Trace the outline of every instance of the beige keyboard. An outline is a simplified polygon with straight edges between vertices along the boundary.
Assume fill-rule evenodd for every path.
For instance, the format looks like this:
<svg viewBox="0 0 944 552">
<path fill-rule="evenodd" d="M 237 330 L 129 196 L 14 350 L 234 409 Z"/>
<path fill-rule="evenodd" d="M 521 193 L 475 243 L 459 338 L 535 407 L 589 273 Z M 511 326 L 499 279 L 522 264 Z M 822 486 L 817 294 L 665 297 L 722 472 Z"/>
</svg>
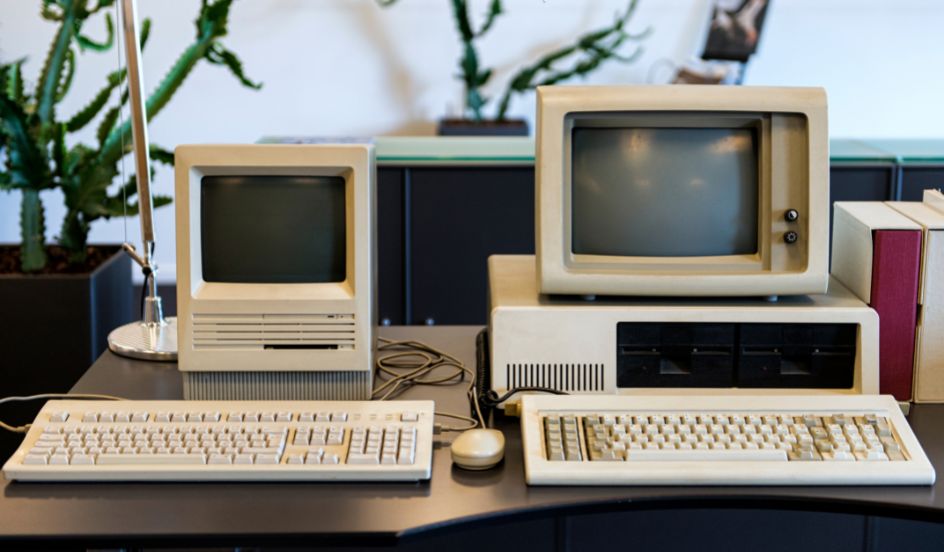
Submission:
<svg viewBox="0 0 944 552">
<path fill-rule="evenodd" d="M 26 481 L 143 481 L 166 480 L 195 481 L 409 481 L 429 479 L 431 473 L 433 402 L 422 401 L 49 401 L 41 410 L 18 450 L 2 468 L 7 479 Z"/>
<path fill-rule="evenodd" d="M 577 396 L 523 396 L 521 420 L 527 482 L 538 485 L 931 485 L 936 474 L 893 397 L 870 395 L 766 396 L 616 396 L 583 395 Z"/>
</svg>

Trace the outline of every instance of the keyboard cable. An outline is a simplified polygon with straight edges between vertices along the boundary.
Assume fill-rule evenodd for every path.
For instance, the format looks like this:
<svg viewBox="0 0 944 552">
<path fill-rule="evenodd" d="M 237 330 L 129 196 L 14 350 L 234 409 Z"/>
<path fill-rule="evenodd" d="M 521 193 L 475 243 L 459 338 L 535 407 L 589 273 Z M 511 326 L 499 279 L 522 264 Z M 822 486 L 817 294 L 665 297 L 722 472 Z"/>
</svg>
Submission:
<svg viewBox="0 0 944 552">
<path fill-rule="evenodd" d="M 26 396 L 13 396 L 0 398 L 0 405 L 12 402 L 24 402 L 36 400 L 62 399 L 77 400 L 112 400 L 119 401 L 128 399 L 111 395 L 93 394 L 70 394 L 46 393 Z M 33 424 L 25 424 L 21 426 L 12 426 L 0 420 L 0 429 L 16 433 L 27 433 Z"/>
</svg>

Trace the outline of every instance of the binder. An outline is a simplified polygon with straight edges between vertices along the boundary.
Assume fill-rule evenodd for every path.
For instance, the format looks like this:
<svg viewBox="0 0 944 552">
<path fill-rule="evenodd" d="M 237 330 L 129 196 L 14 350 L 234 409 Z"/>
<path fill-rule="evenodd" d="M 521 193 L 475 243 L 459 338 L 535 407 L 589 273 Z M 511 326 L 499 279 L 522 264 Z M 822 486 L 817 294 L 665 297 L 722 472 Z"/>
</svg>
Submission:
<svg viewBox="0 0 944 552">
<path fill-rule="evenodd" d="M 923 247 L 918 300 L 919 312 L 917 322 L 914 385 L 914 401 L 922 403 L 944 403 L 944 197 L 936 191 L 942 210 L 934 209 L 934 202 L 889 202 L 890 206 L 919 224 L 923 232 Z"/>
<path fill-rule="evenodd" d="M 923 202 L 938 211 L 944 212 L 944 194 L 941 190 L 925 189 L 923 195 Z"/>
<path fill-rule="evenodd" d="M 836 202 L 834 206 L 834 224 L 832 246 L 832 273 L 879 314 L 879 331 L 880 393 L 893 395 L 898 401 L 910 401 L 912 397 L 915 357 L 915 342 L 917 318 L 919 278 L 921 258 L 922 229 L 920 225 L 882 202 Z"/>
</svg>

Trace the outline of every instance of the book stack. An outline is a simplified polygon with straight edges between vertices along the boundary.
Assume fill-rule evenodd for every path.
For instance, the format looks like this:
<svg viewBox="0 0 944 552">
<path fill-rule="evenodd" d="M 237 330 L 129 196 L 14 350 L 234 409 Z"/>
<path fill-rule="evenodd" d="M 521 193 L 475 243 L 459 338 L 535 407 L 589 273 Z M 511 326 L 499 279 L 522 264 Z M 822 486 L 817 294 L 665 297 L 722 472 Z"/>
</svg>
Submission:
<svg viewBox="0 0 944 552">
<path fill-rule="evenodd" d="M 944 403 L 944 195 L 937 191 L 926 191 L 923 202 L 837 202 L 834 206 L 834 224 L 832 244 L 832 274 L 880 314 L 880 392 L 890 394 L 902 402 Z"/>
</svg>

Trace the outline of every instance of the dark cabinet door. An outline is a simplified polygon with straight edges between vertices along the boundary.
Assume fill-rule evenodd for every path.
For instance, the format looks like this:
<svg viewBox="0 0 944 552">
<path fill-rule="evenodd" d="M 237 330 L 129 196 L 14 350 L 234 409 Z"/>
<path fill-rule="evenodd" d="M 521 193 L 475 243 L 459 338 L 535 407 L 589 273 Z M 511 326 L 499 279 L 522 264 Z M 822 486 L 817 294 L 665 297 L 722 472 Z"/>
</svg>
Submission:
<svg viewBox="0 0 944 552">
<path fill-rule="evenodd" d="M 377 294 L 379 322 L 384 325 L 401 325 L 407 323 L 406 316 L 404 265 L 404 180 L 406 169 L 400 168 L 381 168 L 377 170 L 376 209 L 377 287 Z"/>
<path fill-rule="evenodd" d="M 412 307 L 411 319 L 413 324 L 485 324 L 487 314 L 487 257 L 493 254 L 525 254 L 534 252 L 534 172 L 532 167 L 451 167 L 410 169 L 408 180 L 409 224 L 408 237 L 409 300 Z"/>
<path fill-rule="evenodd" d="M 832 203 L 839 201 L 887 201 L 896 199 L 895 180 L 895 166 L 891 164 L 833 164 L 830 170 L 830 240 L 832 239 L 833 223 L 833 214 Z"/>
<path fill-rule="evenodd" d="M 923 191 L 926 189 L 944 189 L 944 167 L 938 166 L 911 166 L 905 165 L 901 167 L 901 200 L 906 201 L 922 201 L 923 197 Z"/>
<path fill-rule="evenodd" d="M 832 202 L 839 201 L 882 201 L 895 199 L 894 180 L 894 166 L 890 164 L 862 165 L 847 165 L 838 164 L 832 166 L 830 172 L 830 198 Z"/>
</svg>

